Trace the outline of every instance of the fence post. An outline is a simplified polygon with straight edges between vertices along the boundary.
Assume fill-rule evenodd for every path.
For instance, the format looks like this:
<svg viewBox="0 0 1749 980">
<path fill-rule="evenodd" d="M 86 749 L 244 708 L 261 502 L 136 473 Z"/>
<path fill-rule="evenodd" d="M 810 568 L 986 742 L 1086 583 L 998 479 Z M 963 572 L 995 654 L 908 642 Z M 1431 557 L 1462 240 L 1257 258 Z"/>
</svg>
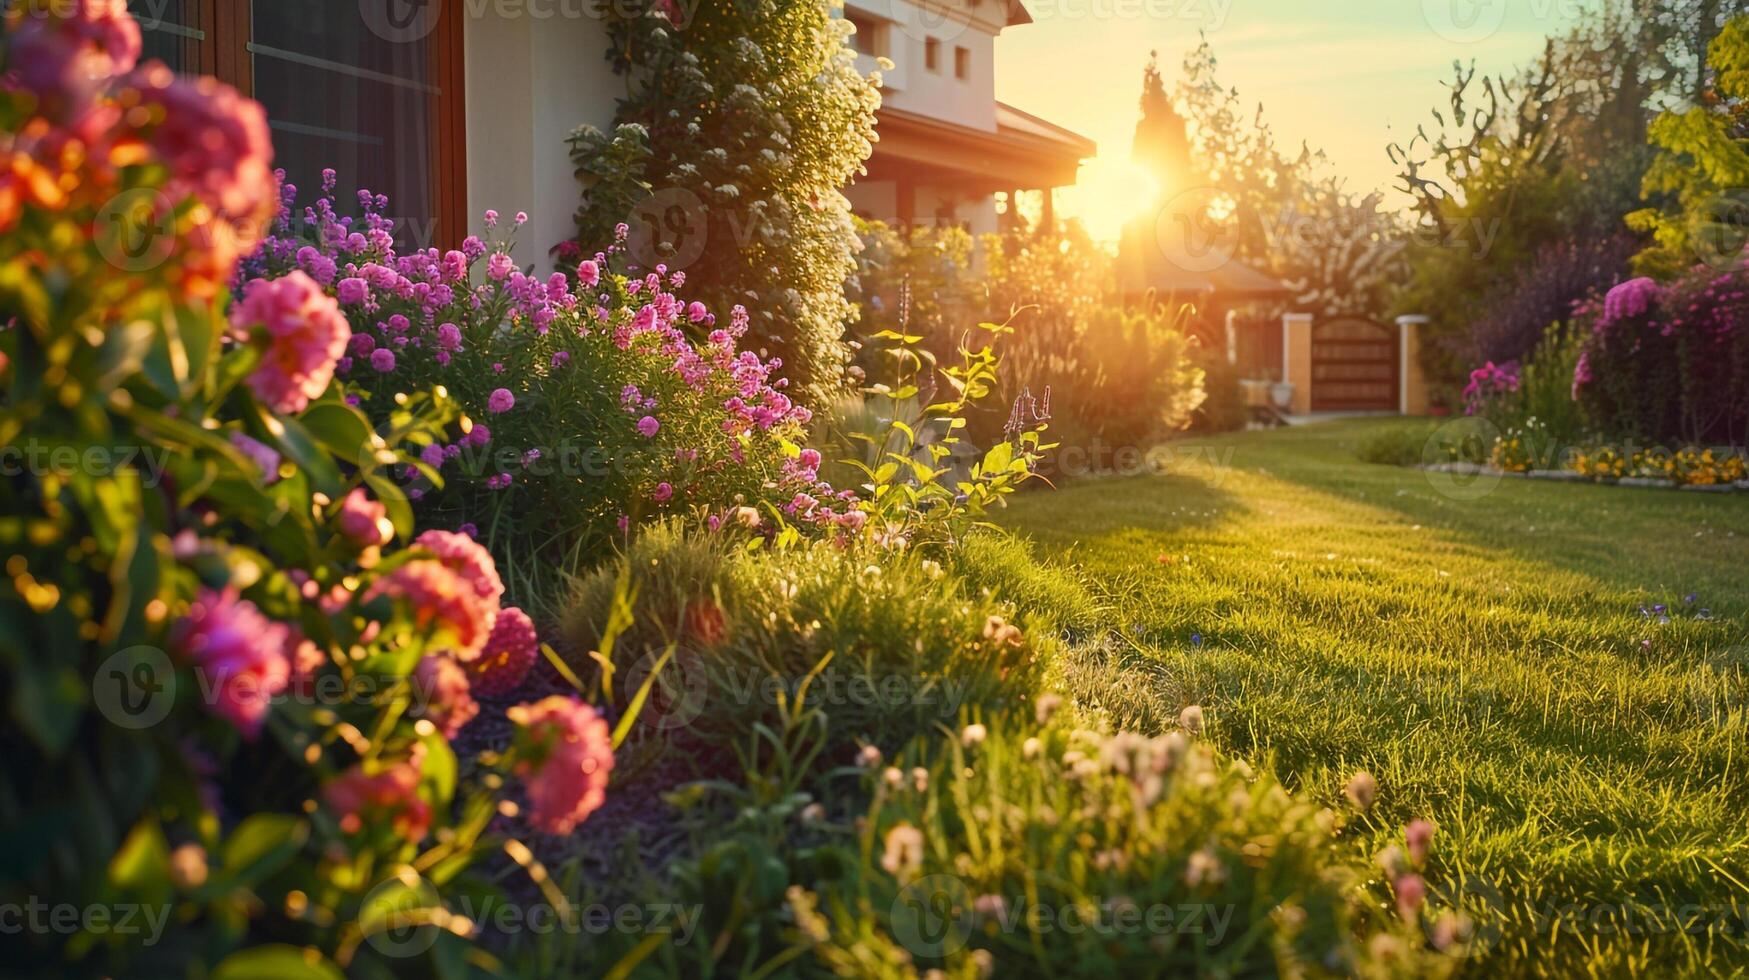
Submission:
<svg viewBox="0 0 1749 980">
<path fill-rule="evenodd" d="M 1404 315 L 1395 319 L 1399 330 L 1399 412 L 1403 415 L 1426 415 L 1431 406 L 1428 387 L 1419 356 L 1422 328 L 1431 322 L 1431 318 L 1424 315 Z"/>
<path fill-rule="evenodd" d="M 1290 410 L 1292 414 L 1303 415 L 1311 412 L 1312 396 L 1312 334 L 1313 316 L 1309 313 L 1288 313 L 1283 316 L 1283 380 L 1294 386 Z"/>
</svg>

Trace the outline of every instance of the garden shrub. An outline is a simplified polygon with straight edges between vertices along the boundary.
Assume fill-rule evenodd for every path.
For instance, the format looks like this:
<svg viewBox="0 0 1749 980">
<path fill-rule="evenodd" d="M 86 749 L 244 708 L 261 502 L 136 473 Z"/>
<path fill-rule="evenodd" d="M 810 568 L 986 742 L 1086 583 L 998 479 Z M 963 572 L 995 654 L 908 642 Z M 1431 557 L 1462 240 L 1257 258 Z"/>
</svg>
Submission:
<svg viewBox="0 0 1749 980">
<path fill-rule="evenodd" d="M 5 967 L 20 974 L 331 978 L 447 970 L 476 952 L 445 904 L 458 895 L 491 895 L 500 886 L 473 867 L 519 828 L 564 834 L 600 805 L 613 760 L 610 734 L 592 706 L 561 696 L 509 708 L 505 751 L 462 767 L 448 738 L 480 710 L 469 694 L 468 670 L 509 644 L 530 644 L 525 620 L 501 604 L 504 588 L 489 554 L 463 535 L 418 530 L 390 475 L 454 421 L 458 410 L 442 391 L 407 390 L 375 425 L 351 405 L 336 363 L 355 336 L 337 303 L 304 271 L 248 284 L 228 310 L 227 282 L 274 208 L 268 128 L 262 107 L 210 79 L 181 79 L 157 62 L 136 66 L 142 36 L 121 2 L 44 3 L 9 4 L 0 60 L 12 73 L 0 93 L 0 422 L 6 445 L 29 449 L 26 466 L 0 483 L 7 577 L 0 589 L 0 696 L 8 706 L 0 828 L 7 845 L 0 899 L 14 908 L 77 909 L 83 929 L 7 929 Z M 499 797 L 512 791 L 528 799 L 521 811 Z M 122 922 L 129 907 L 157 923 Z"/>
<path fill-rule="evenodd" d="M 635 624 L 615 638 L 611 657 L 618 684 L 637 684 L 671 643 L 677 650 L 658 680 L 663 690 L 642 716 L 659 729 L 683 728 L 706 744 L 736 745 L 762 724 L 777 728 L 784 703 L 824 708 L 828 730 L 818 758 L 824 764 L 849 764 L 860 742 L 893 748 L 973 707 L 994 708 L 1026 696 L 1044 650 L 1055 646 L 1049 635 L 1033 636 L 1010 624 L 1014 609 L 974 595 L 929 558 L 824 543 L 791 549 L 744 550 L 745 530 L 719 532 L 729 540 L 701 541 L 670 525 L 638 536 L 622 563 L 612 563 L 579 580 L 564 619 L 564 633 L 573 651 L 599 650 L 623 575 L 637 592 Z M 573 654 L 579 672 L 593 669 L 593 659 Z"/>
<path fill-rule="evenodd" d="M 1469 363 L 1525 361 L 1536 351 L 1550 324 L 1571 320 L 1576 305 L 1597 299 L 1625 275 L 1638 244 L 1634 237 L 1619 235 L 1548 244 L 1518 270 L 1510 283 L 1494 291 L 1481 305 L 1480 313 L 1461 334 L 1451 337 Z"/>
<path fill-rule="evenodd" d="M 1672 445 L 1741 446 L 1749 436 L 1749 305 L 1749 266 L 1740 260 L 1723 270 L 1702 265 L 1668 287 L 1645 278 L 1629 280 L 1612 289 L 1590 319 L 1590 328 L 1573 375 L 1572 395 L 1583 404 L 1588 419 L 1602 432 Z"/>
<path fill-rule="evenodd" d="M 636 225 L 638 261 L 648 266 L 660 261 L 690 274 L 697 297 L 713 307 L 746 306 L 755 343 L 780 357 L 804 404 L 816 405 L 841 389 L 846 353 L 842 334 L 856 312 L 843 293 L 846 279 L 853 273 L 855 237 L 847 202 L 840 192 L 871 152 L 879 96 L 874 81 L 857 74 L 846 21 L 832 17 L 829 4 L 734 0 L 725 3 L 615 5 L 604 13 L 614 68 L 629 80 L 612 136 L 586 125 L 571 135 L 571 155 L 585 184 L 575 258 L 607 238 L 617 223 Z"/>
<path fill-rule="evenodd" d="M 397 253 L 384 198 L 360 191 L 360 221 L 336 213 L 331 171 L 320 196 L 294 220 L 289 186 L 275 230 L 251 264 L 253 274 L 275 278 L 301 269 L 339 299 L 355 330 L 339 372 L 356 387 L 364 414 L 379 425 L 397 410 L 401 394 L 441 386 L 464 410 L 464 420 L 422 450 L 418 467 L 399 474 L 422 518 L 440 527 L 472 526 L 504 564 L 515 592 L 537 602 L 557 593 L 553 572 L 588 558 L 632 523 L 680 513 L 705 524 L 740 503 L 783 511 L 794 524 L 828 526 L 847 518 L 854 502 L 818 481 L 819 454 L 800 447 L 811 412 L 791 401 L 777 363 L 739 348 L 751 320 L 737 305 L 722 324 L 701 302 L 682 299 L 686 274 L 654 270 L 632 277 L 613 269 L 626 260 L 624 228 L 607 249 L 579 262 L 569 276 L 531 277 L 509 260 L 510 242 L 469 238 L 458 250 Z M 685 331 L 705 333 L 696 343 Z"/>
<path fill-rule="evenodd" d="M 1290 975 L 1431 976 L 1449 973 L 1453 961 L 1434 948 L 1460 952 L 1463 922 L 1424 906 L 1428 827 L 1411 831 L 1409 850 L 1396 849 L 1380 859 L 1388 885 L 1372 886 L 1397 907 L 1369 898 L 1361 884 L 1374 873 L 1344 856 L 1338 841 L 1349 819 L 1289 795 L 1274 781 L 1216 757 L 1193 735 L 1203 716 L 1193 708 L 1184 717 L 1194 731 L 1176 730 L 1152 738 L 1022 722 L 1016 715 L 964 726 L 957 741 L 936 739 L 909 747 L 869 780 L 874 802 L 858 827 L 860 860 L 854 893 L 817 895 L 796 887 L 790 899 L 800 933 L 823 965 L 839 976 L 914 977 L 927 968 L 948 976 L 1119 976 L 1142 964 L 1162 975 Z"/>
</svg>

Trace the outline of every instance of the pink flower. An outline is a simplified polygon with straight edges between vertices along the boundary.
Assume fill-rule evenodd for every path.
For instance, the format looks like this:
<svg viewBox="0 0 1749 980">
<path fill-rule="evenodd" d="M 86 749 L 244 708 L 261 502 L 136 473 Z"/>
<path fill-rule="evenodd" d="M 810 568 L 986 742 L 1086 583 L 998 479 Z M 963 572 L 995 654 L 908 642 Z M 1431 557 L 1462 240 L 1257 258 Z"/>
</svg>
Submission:
<svg viewBox="0 0 1749 980">
<path fill-rule="evenodd" d="M 70 104 L 82 102 L 94 88 L 133 69 L 142 50 L 141 29 L 126 9 L 125 0 L 70 0 L 46 10 L 26 10 L 11 31 L 11 65 L 24 87 L 45 98 Z"/>
<path fill-rule="evenodd" d="M 505 607 L 500 613 L 482 655 L 466 666 L 474 689 L 480 696 L 491 697 L 507 694 L 521 685 L 537 659 L 539 642 L 535 627 L 526 613 L 515 607 Z"/>
<path fill-rule="evenodd" d="M 452 351 L 461 348 L 462 336 L 459 327 L 452 323 L 444 323 L 438 327 L 437 333 L 438 345 L 445 350 Z"/>
<path fill-rule="evenodd" d="M 150 62 L 131 75 L 128 81 L 149 131 L 146 142 L 171 175 L 167 191 L 172 198 L 192 195 L 240 234 L 235 249 L 251 248 L 260 235 L 254 230 L 272 215 L 275 204 L 275 181 L 271 167 L 273 148 L 264 108 L 258 103 L 210 77 L 179 77 L 160 63 Z"/>
<path fill-rule="evenodd" d="M 1411 919 L 1416 915 L 1424 902 L 1426 893 L 1426 886 L 1424 881 L 1419 875 L 1411 873 L 1397 878 L 1392 884 L 1396 899 L 1397 910 L 1404 919 Z"/>
<path fill-rule="evenodd" d="M 706 307 L 702 302 L 694 301 L 689 305 L 687 313 L 688 320 L 693 323 L 701 323 L 709 317 L 709 313 Z"/>
<path fill-rule="evenodd" d="M 231 443 L 261 469 L 265 484 L 270 485 L 279 479 L 280 454 L 270 447 L 240 432 L 232 432 L 229 437 Z"/>
<path fill-rule="evenodd" d="M 511 256 L 502 252 L 493 254 L 488 260 L 487 267 L 487 274 L 493 281 L 501 281 L 509 277 L 516 269 L 515 263 Z"/>
<path fill-rule="evenodd" d="M 504 588 L 490 553 L 468 535 L 440 530 L 428 530 L 414 539 L 413 546 L 432 552 L 441 562 L 458 573 L 469 585 L 475 594 L 488 608 L 492 617 L 496 616 Z M 489 619 L 487 626 L 488 631 L 492 624 Z"/>
<path fill-rule="evenodd" d="M 361 762 L 323 787 L 322 795 L 325 805 L 338 816 L 341 829 L 348 834 L 356 834 L 368 827 L 388 827 L 397 836 L 416 843 L 424 841 L 432 819 L 431 807 L 417 793 L 423 766 L 423 754 L 416 749 L 413 758 L 387 763 L 367 772 Z"/>
<path fill-rule="evenodd" d="M 201 690 L 209 698 L 209 708 L 251 740 L 258 736 L 273 697 L 286 688 L 290 679 L 291 665 L 288 653 L 291 636 L 288 626 L 267 619 L 252 602 L 239 599 L 235 588 L 219 592 L 204 588 L 174 631 L 173 642 L 184 658 L 201 672 Z"/>
<path fill-rule="evenodd" d="M 600 282 L 600 266 L 593 260 L 585 260 L 578 265 L 578 280 L 585 287 L 594 287 Z"/>
<path fill-rule="evenodd" d="M 657 485 L 652 494 L 652 500 L 658 503 L 665 503 L 671 499 L 673 495 L 673 488 L 671 484 L 667 482 L 662 482 Z"/>
<path fill-rule="evenodd" d="M 462 441 L 469 446 L 480 447 L 487 445 L 491 439 L 491 431 L 486 425 L 479 423 L 474 423 L 471 429 L 464 436 Z"/>
<path fill-rule="evenodd" d="M 415 700 L 421 707 L 424 717 L 432 722 L 446 739 L 453 739 L 479 712 L 479 707 L 471 695 L 468 673 L 453 659 L 447 656 L 433 655 L 424 657 L 415 669 L 412 680 Z"/>
<path fill-rule="evenodd" d="M 250 281 L 232 315 L 235 334 L 245 339 L 257 328 L 264 328 L 268 343 L 262 358 L 247 382 L 258 398 L 280 414 L 300 413 L 310 401 L 322 395 L 332 380 L 336 363 L 344 353 L 352 330 L 333 299 L 302 271 L 293 271 L 281 279 Z"/>
<path fill-rule="evenodd" d="M 337 300 L 344 305 L 364 305 L 369 297 L 369 287 L 363 278 L 349 277 L 340 280 L 337 287 Z"/>
<path fill-rule="evenodd" d="M 488 404 L 488 410 L 495 414 L 501 414 L 510 410 L 515 404 L 515 397 L 507 388 L 498 388 L 493 391 L 489 397 Z"/>
<path fill-rule="evenodd" d="M 609 775 L 614 764 L 608 727 L 596 710 L 574 697 L 554 695 L 537 702 L 512 707 L 506 714 L 520 729 L 516 738 L 517 759 L 514 772 L 523 780 L 529 800 L 528 821 L 533 827 L 548 834 L 567 834 L 603 804 Z"/>
<path fill-rule="evenodd" d="M 385 545 L 393 538 L 394 528 L 387 516 L 386 507 L 379 501 L 372 499 L 363 488 L 356 488 L 343 500 L 336 519 L 341 534 L 359 548 Z"/>
<path fill-rule="evenodd" d="M 637 431 L 646 438 L 652 438 L 656 435 L 660 428 L 660 424 L 658 420 L 652 416 L 646 415 L 637 422 Z"/>
<path fill-rule="evenodd" d="M 395 370 L 396 364 L 396 357 L 394 352 L 387 348 L 378 348 L 370 355 L 370 362 L 373 369 L 379 373 L 389 373 Z"/>
<path fill-rule="evenodd" d="M 1426 861 L 1436 829 L 1433 823 L 1424 819 L 1417 819 L 1410 822 L 1405 829 L 1405 837 L 1411 859 L 1415 865 L 1422 866 Z"/>
<path fill-rule="evenodd" d="M 412 615 L 414 627 L 421 632 L 442 634 L 447 638 L 456 657 L 464 661 L 477 657 L 492 629 L 496 609 L 481 598 L 461 574 L 440 561 L 415 560 L 398 567 L 374 586 L 366 596 L 367 601 L 386 595 L 400 601 Z"/>
</svg>

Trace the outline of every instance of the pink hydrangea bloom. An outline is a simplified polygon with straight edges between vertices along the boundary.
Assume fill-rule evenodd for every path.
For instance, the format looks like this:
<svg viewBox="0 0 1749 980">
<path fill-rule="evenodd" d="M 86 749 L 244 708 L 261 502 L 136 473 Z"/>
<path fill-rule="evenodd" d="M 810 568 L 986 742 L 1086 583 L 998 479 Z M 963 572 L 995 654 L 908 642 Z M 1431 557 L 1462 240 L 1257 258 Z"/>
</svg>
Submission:
<svg viewBox="0 0 1749 980">
<path fill-rule="evenodd" d="M 440 654 L 423 658 L 415 669 L 412 680 L 415 700 L 421 707 L 424 717 L 431 721 L 446 739 L 453 739 L 479 712 L 479 706 L 471 695 L 469 675 L 454 659 Z"/>
<path fill-rule="evenodd" d="M 471 537 L 459 533 L 439 530 L 427 530 L 415 539 L 412 546 L 430 551 L 437 559 L 460 575 L 487 609 L 489 618 L 485 628 L 489 631 L 498 611 L 504 588 L 490 553 Z M 464 660 L 472 659 L 472 655 L 460 657 Z"/>
<path fill-rule="evenodd" d="M 363 305 L 369 299 L 369 287 L 365 280 L 355 277 L 349 277 L 340 280 L 337 289 L 337 298 L 340 303 L 346 305 Z"/>
<path fill-rule="evenodd" d="M 417 793 L 423 766 L 423 756 L 418 749 L 412 758 L 389 763 L 367 772 L 362 762 L 323 786 L 322 797 L 327 807 L 338 816 L 341 829 L 348 834 L 356 834 L 368 827 L 384 826 L 392 828 L 396 835 L 414 842 L 424 841 L 432 819 L 432 809 Z"/>
<path fill-rule="evenodd" d="M 567 834 L 603 804 L 608 780 L 614 764 L 608 725 L 596 710 L 575 697 L 555 695 L 536 702 L 510 708 L 506 715 L 518 726 L 516 774 L 523 780 L 530 804 L 526 816 L 533 827 L 548 834 Z"/>
<path fill-rule="evenodd" d="M 1640 315 L 1646 312 L 1660 296 L 1661 288 L 1655 280 L 1647 277 L 1640 277 L 1623 282 L 1610 289 L 1604 300 L 1604 321 L 1613 322 Z"/>
<path fill-rule="evenodd" d="M 23 12 L 11 36 L 11 66 L 22 86 L 51 101 L 71 105 L 82 101 L 94 88 L 133 69 L 142 50 L 142 34 L 126 7 L 126 0 L 66 0 L 49 10 Z"/>
<path fill-rule="evenodd" d="M 514 394 L 505 388 L 497 388 L 490 394 L 488 402 L 488 410 L 495 414 L 501 414 L 510 410 L 515 404 Z"/>
<path fill-rule="evenodd" d="M 356 488 L 344 498 L 336 518 L 340 533 L 359 548 L 386 545 L 393 538 L 394 528 L 388 518 L 385 505 L 369 496 L 363 488 Z"/>
<path fill-rule="evenodd" d="M 264 328 L 268 341 L 264 355 L 247 382 L 258 398 L 279 413 L 298 413 L 325 391 L 332 380 L 336 363 L 342 357 L 351 335 L 350 326 L 333 299 L 327 296 L 319 285 L 302 272 L 294 271 L 280 279 L 250 281 L 232 316 L 235 333 L 246 339 L 254 328 Z"/>
<path fill-rule="evenodd" d="M 188 193 L 226 220 L 253 225 L 271 216 L 275 203 L 275 183 L 271 166 L 274 153 L 264 107 L 211 77 L 180 77 L 158 62 L 150 62 L 129 77 L 139 104 L 152 122 L 147 140 L 155 155 L 171 172 L 167 193 L 174 198 Z M 250 234 L 240 247 L 251 247 L 259 236 Z"/>
<path fill-rule="evenodd" d="M 401 601 L 411 614 L 415 628 L 423 632 L 439 631 L 447 633 L 452 644 L 451 652 L 464 662 L 479 655 L 492 629 L 496 608 L 481 597 L 463 575 L 441 561 L 415 560 L 400 566 L 375 584 L 366 597 L 367 601 L 386 595 Z"/>
<path fill-rule="evenodd" d="M 516 606 L 502 609 L 483 653 L 479 658 L 466 666 L 475 692 L 482 696 L 493 697 L 508 694 L 521 685 L 536 662 L 539 646 L 538 636 L 531 619 Z"/>
<path fill-rule="evenodd" d="M 234 588 L 220 592 L 204 588 L 174 631 L 173 642 L 182 657 L 202 674 L 200 689 L 209 699 L 208 707 L 252 740 L 258 736 L 273 697 L 285 689 L 290 679 L 291 665 L 288 652 L 291 635 L 288 626 L 267 619 L 252 602 L 240 599 Z"/>
</svg>

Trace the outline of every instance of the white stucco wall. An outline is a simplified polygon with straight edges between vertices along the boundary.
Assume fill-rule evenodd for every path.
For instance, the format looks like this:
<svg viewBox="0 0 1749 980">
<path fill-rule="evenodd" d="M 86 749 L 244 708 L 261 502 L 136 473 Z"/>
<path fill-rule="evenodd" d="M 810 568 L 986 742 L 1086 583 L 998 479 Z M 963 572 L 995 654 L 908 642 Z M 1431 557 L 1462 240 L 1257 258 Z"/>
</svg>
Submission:
<svg viewBox="0 0 1749 980">
<path fill-rule="evenodd" d="M 606 129 L 625 86 L 604 57 L 607 42 L 604 26 L 599 19 L 581 15 L 586 5 L 469 5 L 464 27 L 466 98 L 467 175 L 471 232 L 482 233 L 484 210 L 497 209 L 507 225 L 517 211 L 526 211 L 531 219 L 517 236 L 517 262 L 548 270 L 547 249 L 574 232 L 573 216 L 581 196 L 564 140 L 576 126 L 588 123 Z"/>
<path fill-rule="evenodd" d="M 846 8 L 882 23 L 883 50 L 895 67 L 883 73 L 883 105 L 983 130 L 995 132 L 995 38 L 1002 26 L 995 19 L 1005 7 L 1004 3 L 986 2 L 973 6 L 965 0 L 926 0 L 918 4 L 907 0 L 846 0 Z M 968 79 L 955 77 L 955 48 L 967 48 L 970 58 Z M 936 71 L 927 69 L 926 46 L 931 37 L 939 42 L 939 59 Z M 859 57 L 859 68 L 866 72 L 876 69 L 873 57 Z"/>
</svg>

